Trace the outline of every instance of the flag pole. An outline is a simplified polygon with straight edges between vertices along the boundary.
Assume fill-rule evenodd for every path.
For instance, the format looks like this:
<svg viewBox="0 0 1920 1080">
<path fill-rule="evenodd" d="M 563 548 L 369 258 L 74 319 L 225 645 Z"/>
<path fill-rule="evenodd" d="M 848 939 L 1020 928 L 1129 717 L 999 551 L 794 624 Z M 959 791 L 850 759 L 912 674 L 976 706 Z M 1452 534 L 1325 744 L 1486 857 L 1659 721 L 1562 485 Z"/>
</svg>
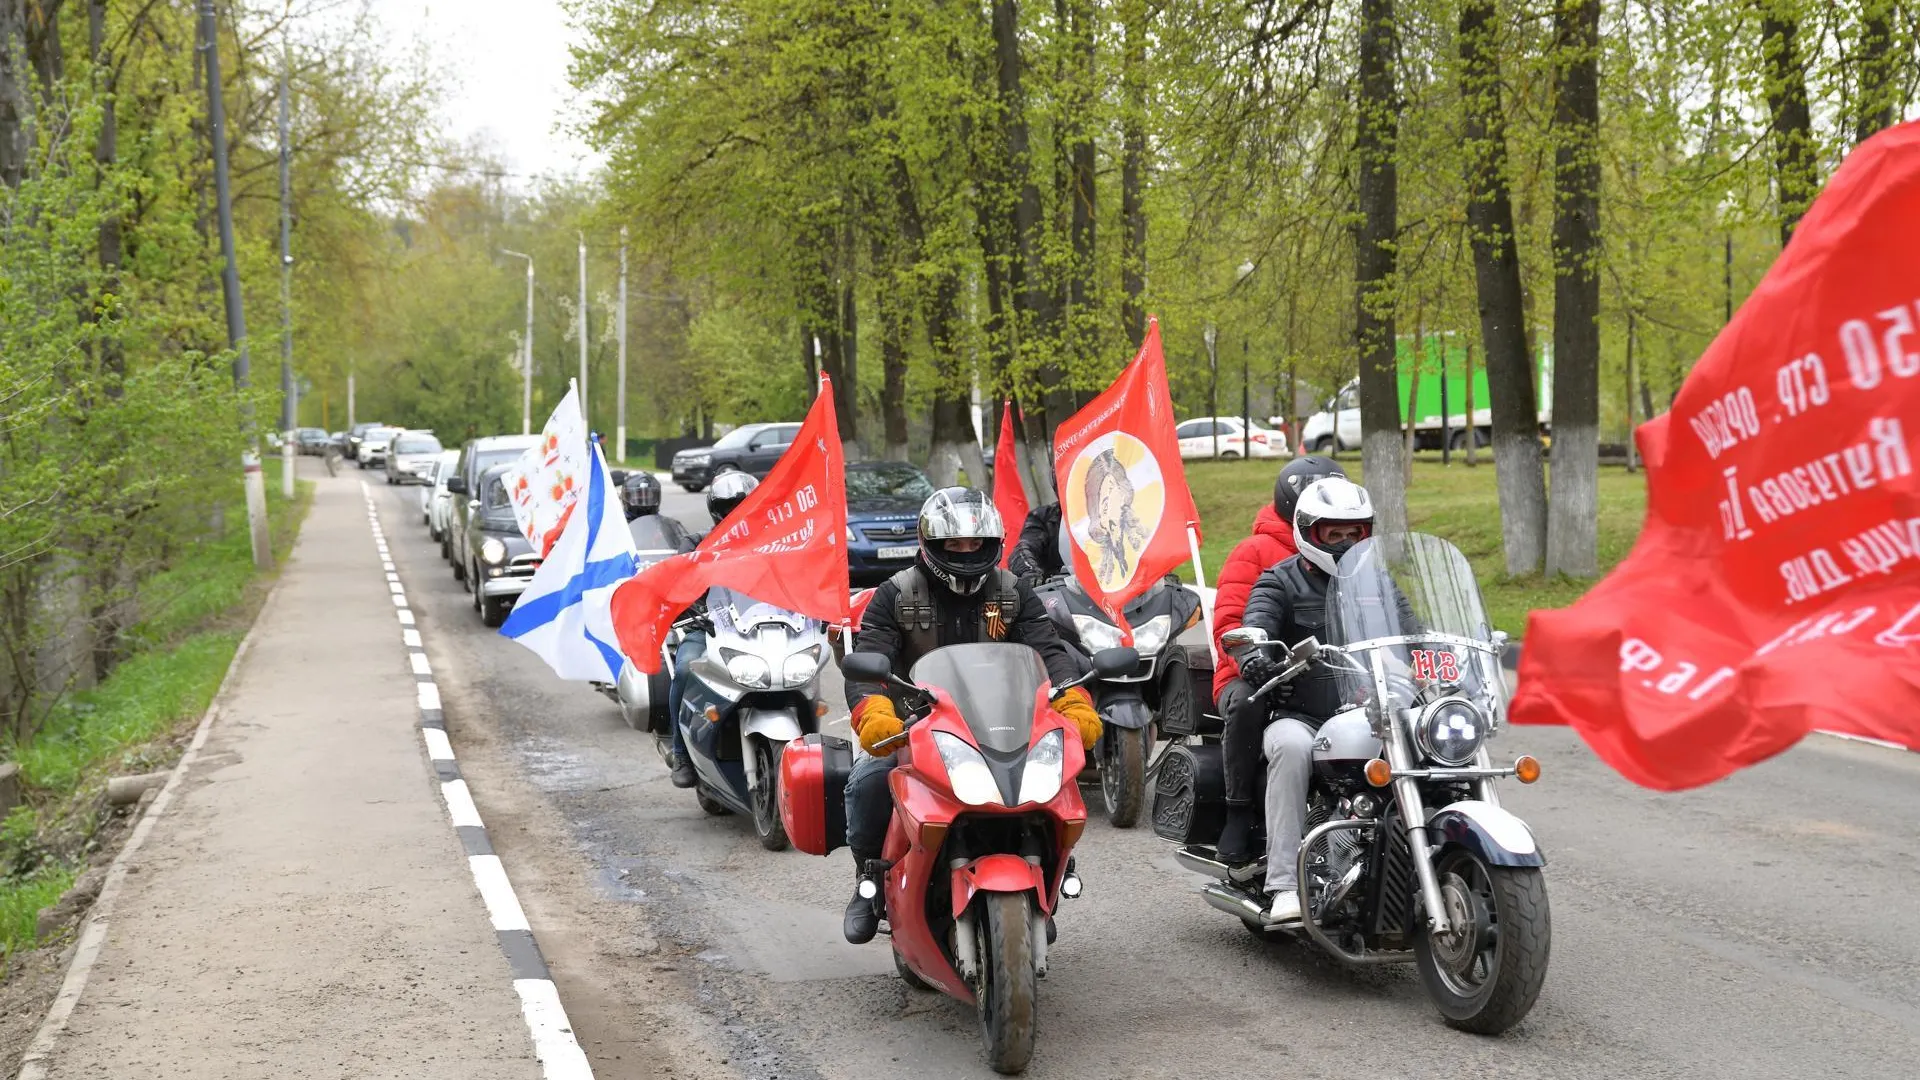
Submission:
<svg viewBox="0 0 1920 1080">
<path fill-rule="evenodd" d="M 1189 522 L 1187 529 L 1191 558 L 1194 567 L 1197 587 L 1202 590 L 1207 588 L 1199 541 L 1199 536 L 1194 522 Z M 1219 663 L 1218 647 L 1216 642 L 1212 609 L 1202 596 L 1201 610 L 1204 629 L 1210 654 L 1217 670 Z"/>
</svg>

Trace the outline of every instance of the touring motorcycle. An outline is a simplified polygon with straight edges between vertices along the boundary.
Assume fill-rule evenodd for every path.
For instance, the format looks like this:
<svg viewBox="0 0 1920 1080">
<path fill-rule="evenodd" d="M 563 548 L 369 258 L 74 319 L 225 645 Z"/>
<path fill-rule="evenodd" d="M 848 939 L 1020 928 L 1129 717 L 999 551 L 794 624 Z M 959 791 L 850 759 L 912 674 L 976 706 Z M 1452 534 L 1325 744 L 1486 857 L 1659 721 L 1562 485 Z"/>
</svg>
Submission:
<svg viewBox="0 0 1920 1080">
<path fill-rule="evenodd" d="M 1035 981 L 1046 974 L 1057 904 L 1082 892 L 1071 854 L 1086 825 L 1086 809 L 1072 780 L 1085 762 L 1079 735 L 1049 704 L 1059 689 L 1132 671 L 1140 659 L 1133 649 L 1111 649 L 1093 655 L 1091 672 L 1058 689 L 1051 687 L 1044 664 L 1030 647 L 1006 643 L 976 643 L 939 648 L 920 659 L 905 679 L 892 674 L 886 656 L 855 651 L 841 665 L 850 678 L 892 685 L 909 727 L 876 747 L 882 754 L 904 747 L 901 761 L 889 777 L 896 804 L 882 852 L 861 886 L 883 911 L 898 972 L 915 989 L 934 989 L 975 1006 L 990 1066 L 1005 1074 L 1024 1070 L 1034 1049 Z M 782 764 L 781 812 L 799 849 L 823 855 L 844 842 L 844 786 L 852 755 L 845 741 L 812 736 L 790 747 Z"/>
<path fill-rule="evenodd" d="M 1195 699 L 1185 651 L 1175 639 L 1200 618 L 1200 595 L 1176 582 L 1160 581 L 1127 605 L 1123 613 L 1133 632 L 1133 646 L 1142 658 L 1134 670 L 1088 684 L 1106 732 L 1091 751 L 1099 772 L 1106 815 L 1115 828 L 1132 828 L 1145 807 L 1149 757 L 1158 734 L 1167 730 L 1190 731 Z M 1083 670 L 1091 654 L 1121 645 L 1122 632 L 1073 577 L 1060 577 L 1040 585 L 1035 591 L 1064 642 L 1079 653 Z"/>
<path fill-rule="evenodd" d="M 829 655 L 826 627 L 822 623 L 752 599 L 722 586 L 709 590 L 706 615 L 677 623 L 663 651 L 662 673 L 650 676 L 626 664 L 616 689 L 630 724 L 642 717 L 663 759 L 671 763 L 671 723 L 678 723 L 697 778 L 695 796 L 702 809 L 715 816 L 738 813 L 750 816 L 762 847 L 778 852 L 790 845 L 779 811 L 777 789 L 782 755 L 788 744 L 816 731 L 826 708 L 819 694 L 820 676 Z M 707 632 L 706 650 L 691 663 L 678 716 L 653 703 L 663 700 L 676 646 L 690 628 Z"/>
<path fill-rule="evenodd" d="M 1497 662 L 1506 637 L 1491 629 L 1470 564 L 1451 543 L 1422 533 L 1363 540 L 1339 561 L 1328 592 L 1329 643 L 1308 639 L 1289 649 L 1250 626 L 1228 632 L 1222 643 L 1238 657 L 1263 649 L 1283 657 L 1282 672 L 1255 692 L 1262 697 L 1318 664 L 1338 673 L 1344 707 L 1316 731 L 1305 833 L 1295 856 L 1303 919 L 1273 927 L 1265 919 L 1265 858 L 1241 867 L 1221 862 L 1214 847 L 1225 811 L 1220 738 L 1210 733 L 1171 748 L 1157 772 L 1154 823 L 1157 835 L 1176 844 L 1179 864 L 1210 879 L 1202 891 L 1209 905 L 1241 918 L 1256 935 L 1281 931 L 1304 937 L 1350 965 L 1414 962 L 1429 995 L 1449 1025 L 1481 1034 L 1503 1032 L 1527 1015 L 1542 988 L 1549 956 L 1550 922 L 1541 851 L 1528 825 L 1501 806 L 1494 782 L 1507 776 L 1532 784 L 1541 770 L 1532 756 L 1494 766 L 1485 743 L 1505 723 L 1506 684 Z"/>
</svg>

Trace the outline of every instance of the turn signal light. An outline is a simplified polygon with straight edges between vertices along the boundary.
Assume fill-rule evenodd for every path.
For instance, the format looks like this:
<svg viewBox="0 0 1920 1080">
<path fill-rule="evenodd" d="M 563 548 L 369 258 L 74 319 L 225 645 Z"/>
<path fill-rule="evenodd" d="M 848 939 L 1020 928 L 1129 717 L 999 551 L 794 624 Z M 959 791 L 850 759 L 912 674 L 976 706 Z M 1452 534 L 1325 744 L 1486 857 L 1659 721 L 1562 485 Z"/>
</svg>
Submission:
<svg viewBox="0 0 1920 1080">
<path fill-rule="evenodd" d="M 708 722 L 717 724 L 721 718 L 721 714 L 717 707 L 709 705 L 704 711 L 705 718 Z"/>
<path fill-rule="evenodd" d="M 920 845 L 923 850 L 937 852 L 941 849 L 949 829 L 948 823 L 922 822 L 919 828 L 919 837 Z"/>
<path fill-rule="evenodd" d="M 1076 846 L 1083 834 L 1086 824 L 1086 819 L 1070 819 L 1063 822 L 1061 828 L 1061 835 L 1064 848 L 1069 850 Z"/>
<path fill-rule="evenodd" d="M 1376 758 L 1367 762 L 1364 768 L 1364 775 L 1368 783 L 1376 787 L 1386 787 L 1392 780 L 1391 766 L 1384 759 Z"/>
<path fill-rule="evenodd" d="M 829 706 L 825 700 L 820 700 L 815 703 L 816 718 L 825 718 L 829 711 Z"/>
<path fill-rule="evenodd" d="M 1515 778 L 1524 784 L 1531 784 L 1537 781 L 1541 774 L 1541 767 L 1539 761 L 1530 755 L 1523 755 L 1516 760 L 1514 767 Z"/>
</svg>

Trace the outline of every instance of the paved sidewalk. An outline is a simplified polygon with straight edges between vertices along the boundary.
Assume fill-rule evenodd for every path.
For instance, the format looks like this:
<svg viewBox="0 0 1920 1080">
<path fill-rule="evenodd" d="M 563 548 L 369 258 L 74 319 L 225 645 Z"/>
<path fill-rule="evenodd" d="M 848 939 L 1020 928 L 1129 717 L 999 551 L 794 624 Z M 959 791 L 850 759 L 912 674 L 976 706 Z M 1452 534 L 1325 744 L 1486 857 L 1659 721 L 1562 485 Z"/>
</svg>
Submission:
<svg viewBox="0 0 1920 1080">
<path fill-rule="evenodd" d="M 337 480 L 319 474 L 316 502 L 200 754 L 130 867 L 108 920 L 106 939 L 66 1030 L 45 1063 L 51 1080 L 85 1077 L 202 1078 L 538 1077 L 540 1072 L 509 969 L 422 750 L 415 679 L 369 528 L 359 473 L 346 469 Z"/>
</svg>

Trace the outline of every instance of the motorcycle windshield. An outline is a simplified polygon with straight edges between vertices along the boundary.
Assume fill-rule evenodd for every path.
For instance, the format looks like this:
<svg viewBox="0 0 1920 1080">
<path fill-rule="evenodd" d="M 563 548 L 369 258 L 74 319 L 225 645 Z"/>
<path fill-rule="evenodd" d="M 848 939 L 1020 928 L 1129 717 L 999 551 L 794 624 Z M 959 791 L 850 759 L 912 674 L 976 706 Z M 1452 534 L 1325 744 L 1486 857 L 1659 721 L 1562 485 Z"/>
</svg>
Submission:
<svg viewBox="0 0 1920 1080">
<path fill-rule="evenodd" d="M 707 603 L 710 614 L 728 623 L 735 633 L 746 635 L 759 626 L 777 624 L 797 633 L 804 631 L 809 621 L 805 617 L 757 600 L 723 586 L 715 586 L 709 590 Z"/>
<path fill-rule="evenodd" d="M 914 665 L 908 678 L 916 684 L 947 691 L 980 747 L 1003 754 L 1025 749 L 1030 742 L 1035 696 L 1048 681 L 1049 675 L 1038 653 L 1028 646 L 1008 643 L 977 643 L 944 647 L 927 654 Z"/>
<path fill-rule="evenodd" d="M 1361 671 L 1347 672 L 1348 701 L 1364 700 L 1370 695 L 1404 709 L 1445 696 L 1465 696 L 1504 712 L 1505 683 L 1498 669 L 1498 650 L 1471 564 L 1454 545 L 1434 535 L 1410 533 L 1376 536 L 1358 544 L 1340 560 L 1328 588 L 1329 642 L 1343 647 Z"/>
</svg>

